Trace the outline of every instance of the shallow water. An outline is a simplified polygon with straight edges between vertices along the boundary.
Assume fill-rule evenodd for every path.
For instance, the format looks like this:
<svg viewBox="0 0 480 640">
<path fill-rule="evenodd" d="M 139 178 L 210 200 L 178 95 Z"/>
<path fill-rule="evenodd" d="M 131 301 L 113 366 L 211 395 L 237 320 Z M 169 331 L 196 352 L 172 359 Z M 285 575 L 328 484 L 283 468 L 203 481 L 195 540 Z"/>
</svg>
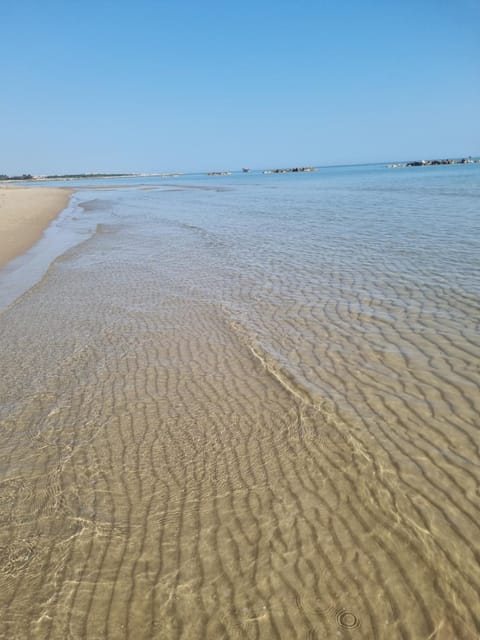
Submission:
<svg viewBox="0 0 480 640">
<path fill-rule="evenodd" d="M 81 242 L 57 258 L 40 281 L 0 314 L 1 389 L 0 502 L 0 638 L 291 638 L 466 639 L 478 637 L 479 541 L 478 513 L 480 380 L 480 242 L 479 223 L 480 165 L 397 170 L 373 167 L 327 169 L 304 175 L 241 175 L 212 179 L 131 181 L 136 188 L 83 190 L 75 196 L 84 204 L 66 226 Z"/>
</svg>

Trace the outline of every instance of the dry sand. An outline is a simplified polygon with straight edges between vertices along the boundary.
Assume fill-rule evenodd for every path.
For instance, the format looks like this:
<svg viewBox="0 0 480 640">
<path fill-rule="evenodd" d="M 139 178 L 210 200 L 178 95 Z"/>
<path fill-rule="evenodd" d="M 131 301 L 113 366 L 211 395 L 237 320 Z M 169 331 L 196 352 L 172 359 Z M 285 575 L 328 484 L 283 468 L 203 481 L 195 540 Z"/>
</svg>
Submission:
<svg viewBox="0 0 480 640">
<path fill-rule="evenodd" d="M 15 257 L 29 249 L 41 236 L 44 230 L 53 219 L 66 207 L 72 191 L 64 188 L 41 188 L 0 186 L 0 268 Z"/>
</svg>

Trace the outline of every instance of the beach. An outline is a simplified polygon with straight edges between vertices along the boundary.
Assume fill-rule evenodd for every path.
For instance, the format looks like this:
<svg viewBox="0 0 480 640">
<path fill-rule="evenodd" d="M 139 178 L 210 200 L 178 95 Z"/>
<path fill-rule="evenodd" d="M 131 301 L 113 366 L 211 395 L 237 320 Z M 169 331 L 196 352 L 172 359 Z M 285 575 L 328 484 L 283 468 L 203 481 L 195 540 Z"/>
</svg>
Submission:
<svg viewBox="0 0 480 640">
<path fill-rule="evenodd" d="M 8 262 L 26 251 L 36 243 L 49 223 L 66 207 L 72 190 L 61 188 L 35 188 L 0 185 L 0 269 Z"/>
<path fill-rule="evenodd" d="M 473 640 L 478 636 L 479 545 L 478 466 L 480 266 L 478 228 L 479 166 L 393 171 L 375 166 L 283 175 L 190 176 L 170 185 L 159 178 L 135 179 L 114 188 L 79 185 L 60 221 L 78 239 L 56 254 L 36 282 L 0 313 L 0 610 L 0 638 L 153 640 L 244 639 Z"/>
</svg>

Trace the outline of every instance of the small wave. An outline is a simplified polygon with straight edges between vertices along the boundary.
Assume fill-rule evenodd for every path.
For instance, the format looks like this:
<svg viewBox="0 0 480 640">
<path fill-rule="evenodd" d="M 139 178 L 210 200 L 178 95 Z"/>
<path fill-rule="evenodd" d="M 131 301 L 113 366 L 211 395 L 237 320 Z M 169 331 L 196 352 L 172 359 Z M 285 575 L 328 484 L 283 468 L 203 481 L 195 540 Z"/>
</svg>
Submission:
<svg viewBox="0 0 480 640">
<path fill-rule="evenodd" d="M 223 311 L 227 316 L 230 328 L 235 331 L 242 341 L 248 348 L 254 357 L 260 361 L 269 374 L 273 377 L 292 395 L 303 404 L 310 406 L 318 411 L 324 416 L 330 416 L 336 412 L 334 404 L 331 399 L 323 397 L 320 392 L 311 385 L 304 378 L 300 378 L 288 365 L 287 363 L 283 363 L 280 355 L 275 355 L 266 349 L 256 335 L 243 324 L 239 320 L 234 318 L 232 313 L 224 307 Z"/>
</svg>

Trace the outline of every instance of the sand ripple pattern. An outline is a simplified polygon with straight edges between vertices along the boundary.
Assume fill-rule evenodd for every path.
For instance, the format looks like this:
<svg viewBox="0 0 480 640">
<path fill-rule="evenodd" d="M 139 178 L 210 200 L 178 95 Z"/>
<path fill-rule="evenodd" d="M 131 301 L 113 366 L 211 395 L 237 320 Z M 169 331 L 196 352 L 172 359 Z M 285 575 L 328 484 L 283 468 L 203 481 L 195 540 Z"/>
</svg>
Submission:
<svg viewBox="0 0 480 640">
<path fill-rule="evenodd" d="M 42 282 L 1 315 L 0 449 L 0 639 L 85 639 L 322 638 L 471 640 L 478 637 L 479 550 L 478 475 L 479 357 L 478 322 L 479 298 L 466 285 L 421 287 L 418 276 L 394 264 L 395 256 L 367 265 L 344 260 L 340 251 L 320 257 L 301 233 L 305 251 L 301 263 L 288 265 L 297 248 L 273 235 L 266 221 L 253 250 L 247 225 L 235 224 L 235 243 L 225 230 L 227 223 L 200 224 L 186 218 L 199 201 L 219 210 L 240 197 L 234 193 L 147 193 L 142 194 L 145 226 L 128 224 L 127 216 L 142 209 L 130 193 L 124 205 L 125 220 L 115 222 L 55 262 Z M 169 208 L 180 200 L 175 217 Z"/>
</svg>

